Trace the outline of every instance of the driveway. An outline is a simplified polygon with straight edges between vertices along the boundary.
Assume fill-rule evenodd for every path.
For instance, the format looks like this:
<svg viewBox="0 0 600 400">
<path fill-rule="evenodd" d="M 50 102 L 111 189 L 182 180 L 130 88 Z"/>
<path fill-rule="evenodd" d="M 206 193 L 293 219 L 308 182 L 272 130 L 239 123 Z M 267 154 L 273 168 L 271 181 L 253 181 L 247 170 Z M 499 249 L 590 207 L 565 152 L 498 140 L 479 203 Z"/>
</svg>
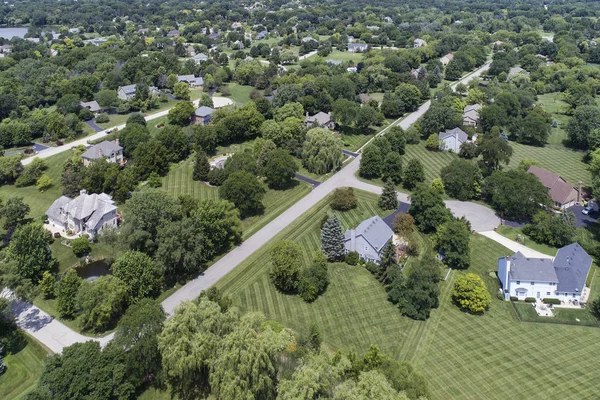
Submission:
<svg viewBox="0 0 600 400">
<path fill-rule="evenodd" d="M 513 252 L 513 253 L 520 252 L 525 256 L 531 258 L 553 258 L 550 256 L 532 249 L 524 245 L 509 239 L 492 230 L 492 231 L 479 232 L 480 234 L 489 238 L 493 240 L 507 248 Z M 512 254 L 506 254 L 508 256 Z"/>
<path fill-rule="evenodd" d="M 35 143 L 34 143 L 32 147 L 35 152 L 38 153 L 51 147 L 43 144 Z"/>
<path fill-rule="evenodd" d="M 93 129 L 94 129 L 95 132 L 99 132 L 103 131 L 103 128 L 102 128 L 95 123 L 95 120 L 89 120 L 84 122 L 86 123 L 86 124 Z"/>
<path fill-rule="evenodd" d="M 500 224 L 500 219 L 493 210 L 485 206 L 476 203 L 453 200 L 447 200 L 445 203 L 455 216 L 459 218 L 464 216 L 471 224 L 472 230 L 479 232 L 492 230 Z"/>
<path fill-rule="evenodd" d="M 587 227 L 596 223 L 599 217 L 600 217 L 600 213 L 596 212 L 591 212 L 587 215 L 581 214 L 584 207 L 579 205 L 574 205 L 566 210 L 574 213 L 576 220 L 576 224 L 577 228 Z"/>
</svg>

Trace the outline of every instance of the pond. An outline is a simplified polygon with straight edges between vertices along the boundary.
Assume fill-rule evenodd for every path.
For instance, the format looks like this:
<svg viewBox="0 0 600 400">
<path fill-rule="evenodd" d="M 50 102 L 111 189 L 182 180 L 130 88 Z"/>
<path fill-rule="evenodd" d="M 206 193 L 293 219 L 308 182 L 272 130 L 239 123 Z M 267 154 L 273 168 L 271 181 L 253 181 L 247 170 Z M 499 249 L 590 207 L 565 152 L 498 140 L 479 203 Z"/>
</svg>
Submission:
<svg viewBox="0 0 600 400">
<path fill-rule="evenodd" d="M 24 38 L 24 37 L 28 30 L 28 28 L 24 27 L 7 27 L 3 28 L 0 28 L 0 37 L 10 40 L 14 37 Z"/>
<path fill-rule="evenodd" d="M 98 260 L 100 261 L 95 261 L 82 267 L 77 267 L 75 268 L 77 272 L 78 276 L 89 281 L 93 281 L 97 280 L 100 276 L 109 275 L 111 274 L 108 263 L 104 260 Z"/>
</svg>

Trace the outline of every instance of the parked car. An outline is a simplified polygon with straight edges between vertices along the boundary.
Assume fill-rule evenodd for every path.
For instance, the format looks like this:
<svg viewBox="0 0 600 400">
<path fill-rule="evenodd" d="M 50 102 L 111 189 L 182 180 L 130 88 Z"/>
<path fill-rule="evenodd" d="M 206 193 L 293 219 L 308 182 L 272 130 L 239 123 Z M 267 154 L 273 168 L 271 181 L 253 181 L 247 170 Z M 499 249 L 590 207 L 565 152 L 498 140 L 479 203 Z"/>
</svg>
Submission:
<svg viewBox="0 0 600 400">
<path fill-rule="evenodd" d="M 582 214 L 587 215 L 592 211 L 592 208 L 589 206 L 585 207 L 582 211 Z"/>
</svg>

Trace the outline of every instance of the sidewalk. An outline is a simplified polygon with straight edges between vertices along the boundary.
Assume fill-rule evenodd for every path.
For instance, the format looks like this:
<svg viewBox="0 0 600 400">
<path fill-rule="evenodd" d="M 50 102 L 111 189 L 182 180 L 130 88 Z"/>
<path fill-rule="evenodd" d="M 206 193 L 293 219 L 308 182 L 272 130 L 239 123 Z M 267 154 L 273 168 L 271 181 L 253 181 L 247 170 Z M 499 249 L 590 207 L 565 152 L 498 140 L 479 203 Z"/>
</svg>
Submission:
<svg viewBox="0 0 600 400">
<path fill-rule="evenodd" d="M 486 231 L 484 232 L 479 232 L 480 234 L 489 238 L 493 240 L 514 252 L 521 252 L 525 256 L 531 258 L 552 258 L 551 256 L 544 254 L 523 245 L 519 243 L 509 239 L 501 235 L 494 231 Z"/>
</svg>

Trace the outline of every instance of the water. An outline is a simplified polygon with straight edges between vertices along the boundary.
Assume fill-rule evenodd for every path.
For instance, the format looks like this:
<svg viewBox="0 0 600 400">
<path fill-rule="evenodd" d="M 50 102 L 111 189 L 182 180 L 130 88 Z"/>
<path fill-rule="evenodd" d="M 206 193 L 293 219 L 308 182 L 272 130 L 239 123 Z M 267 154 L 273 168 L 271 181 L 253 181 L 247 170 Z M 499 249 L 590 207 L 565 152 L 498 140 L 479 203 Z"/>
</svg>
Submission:
<svg viewBox="0 0 600 400">
<path fill-rule="evenodd" d="M 89 281 L 94 281 L 101 276 L 107 275 L 111 274 L 108 264 L 103 260 L 99 261 L 93 262 L 82 267 L 77 267 L 76 269 L 78 276 Z"/>
<path fill-rule="evenodd" d="M 0 37 L 2 37 L 9 40 L 13 38 L 14 37 L 24 38 L 28 30 L 28 28 L 22 27 L 6 27 L 4 28 L 0 28 Z"/>
</svg>

